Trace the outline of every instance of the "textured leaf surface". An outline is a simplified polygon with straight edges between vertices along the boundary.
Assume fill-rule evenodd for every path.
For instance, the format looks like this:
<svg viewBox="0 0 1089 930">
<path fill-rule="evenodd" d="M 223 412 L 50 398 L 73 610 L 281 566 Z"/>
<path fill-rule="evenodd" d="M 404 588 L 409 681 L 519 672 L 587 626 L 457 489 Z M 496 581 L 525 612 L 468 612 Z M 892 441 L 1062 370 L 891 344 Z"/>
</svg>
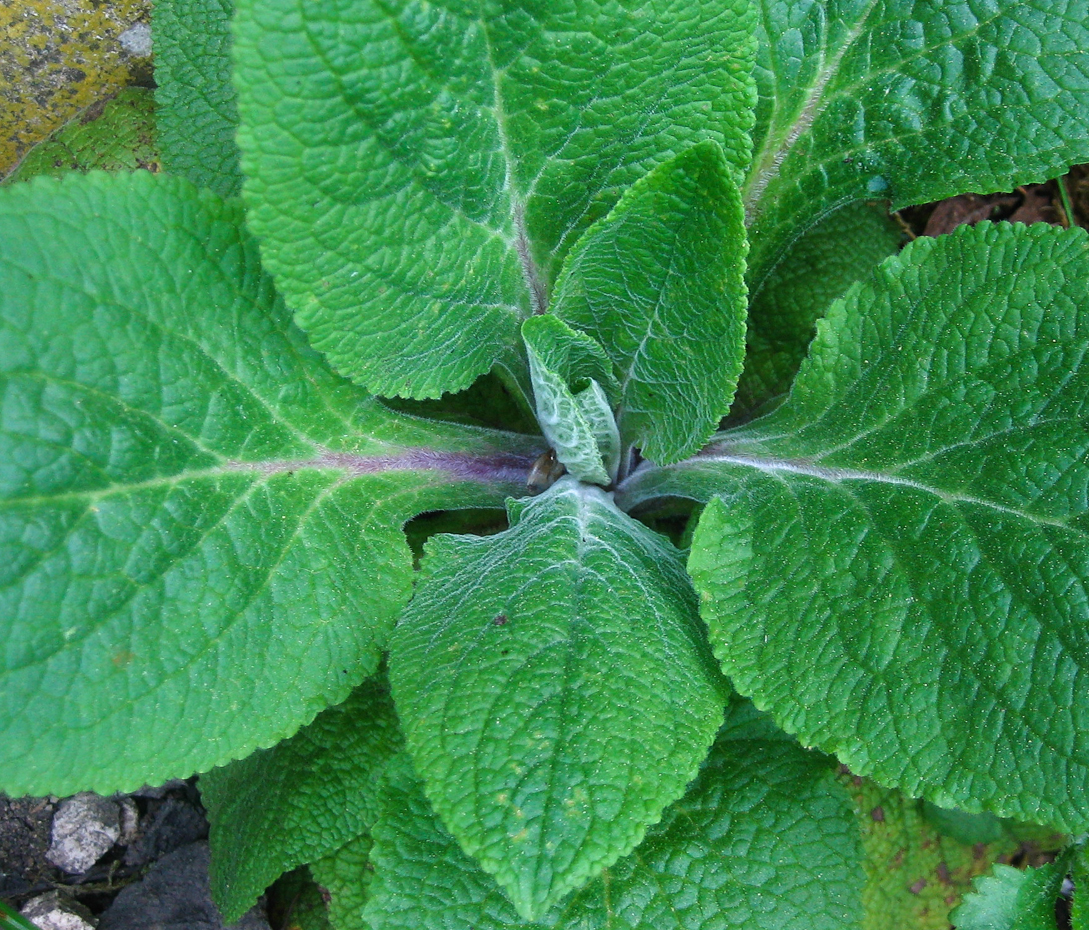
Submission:
<svg viewBox="0 0 1089 930">
<path fill-rule="evenodd" d="M 997 856 L 1015 853 L 1024 826 L 1012 827 L 992 815 L 974 815 L 992 820 L 995 828 L 986 835 L 977 835 L 966 843 L 936 829 L 924 812 L 927 804 L 856 776 L 841 776 L 854 800 L 864 853 L 861 864 L 867 880 L 862 895 L 864 910 L 863 930 L 888 930 L 895 927 L 916 930 L 949 930 L 949 912 L 971 888 L 972 879 L 990 871 Z M 1027 828 L 1035 832 L 1034 839 L 1044 832 L 1040 828 Z"/>
<path fill-rule="evenodd" d="M 523 329 L 538 419 L 541 429 L 557 457 L 577 479 L 606 486 L 616 478 L 620 454 L 620 441 L 608 393 L 618 397 L 619 388 L 611 369 L 611 363 L 603 348 L 590 337 L 569 327 L 553 315 L 542 315 L 526 320 Z"/>
<path fill-rule="evenodd" d="M 335 930 L 371 930 L 370 925 L 364 922 L 363 913 L 373 875 L 370 859 L 373 842 L 367 834 L 358 837 L 330 855 L 310 864 L 310 869 L 315 881 L 327 891 L 330 897 L 328 908 L 329 922 Z"/>
<path fill-rule="evenodd" d="M 372 827 L 377 813 L 375 792 L 387 760 L 404 746 L 383 675 L 364 682 L 344 703 L 326 710 L 291 739 L 200 776 L 201 797 L 209 815 L 211 856 L 210 880 L 213 897 L 227 922 L 234 921 L 256 903 L 257 897 L 283 873 L 332 853 Z"/>
<path fill-rule="evenodd" d="M 618 511 L 601 490 L 565 478 L 530 503 L 508 502 L 511 528 L 494 537 L 442 536 L 430 540 L 416 593 L 391 639 L 390 677 L 406 741 L 429 796 L 447 827 L 504 889 L 525 919 L 531 919 L 633 848 L 694 775 L 722 719 L 723 687 L 706 647 L 694 597 L 679 553 L 666 541 Z"/>
<path fill-rule="evenodd" d="M 101 174 L 37 180 L 0 191 L 0 640 L 0 774 L 8 794 L 68 794 L 87 788 L 106 793 L 208 769 L 288 736 L 374 671 L 389 629 L 410 591 L 412 562 L 400 526 L 419 511 L 461 505 L 496 505 L 503 494 L 521 493 L 534 453 L 513 436 L 450 425 L 434 426 L 386 411 L 360 390 L 330 373 L 294 327 L 259 265 L 255 243 L 241 228 L 241 209 L 180 180 L 138 173 L 114 178 Z"/>
<path fill-rule="evenodd" d="M 42 174 L 57 177 L 71 171 L 85 172 L 96 169 L 111 171 L 129 171 L 157 166 L 158 156 L 154 98 L 151 89 L 130 86 L 102 106 L 89 108 L 78 118 L 29 151 L 12 174 L 5 178 L 3 183 L 27 180 Z"/>
<path fill-rule="evenodd" d="M 155 47 L 157 122 L 164 169 L 228 198 L 241 192 L 242 178 L 235 138 L 238 121 L 236 94 L 231 79 L 231 45 L 230 20 L 233 10 L 233 0 L 155 0 L 153 15 Z"/>
<path fill-rule="evenodd" d="M 492 881 L 459 847 L 434 815 L 407 767 L 397 770 L 375 833 L 373 898 L 365 915 L 382 930 L 526 930 L 543 925 L 565 930 L 765 930 L 805 927 L 814 930 L 847 930 L 858 925 L 860 884 L 858 835 L 846 799 L 825 758 L 804 751 L 752 711 L 747 702 L 732 703 L 726 724 L 702 771 L 683 799 L 671 806 L 639 847 L 567 901 L 550 909 L 538 925 L 523 922 Z"/>
<path fill-rule="evenodd" d="M 708 452 L 657 481 L 656 491 L 710 499 L 693 542 L 689 569 L 698 584 L 716 652 L 733 683 L 804 741 L 838 754 L 852 769 L 947 807 L 993 812 L 1069 830 L 1089 824 L 1089 629 L 1086 587 L 1089 579 L 1089 322 L 1087 236 L 1080 230 L 988 224 L 917 242 L 882 265 L 873 284 L 854 288 L 822 323 L 789 400 L 771 415 L 725 435 Z M 624 490 L 626 506 L 656 483 L 652 469 Z"/>
<path fill-rule="evenodd" d="M 1089 158 L 1089 128 L 1083 102 L 1089 87 L 1089 4 L 1084 0 L 996 0 L 982 4 L 971 0 L 781 0 L 759 5 L 761 38 L 757 74 L 760 95 L 752 169 L 744 189 L 747 212 L 753 222 L 753 281 L 760 281 L 780 257 L 787 242 L 832 208 L 851 200 L 887 198 L 894 209 L 969 191 L 987 193 L 1045 180 Z"/>
<path fill-rule="evenodd" d="M 1021 870 L 1002 864 L 995 864 L 992 875 L 980 878 L 974 884 L 974 890 L 951 917 L 957 930 L 1054 930 L 1056 923 L 1055 907 L 1066 871 L 1067 859 L 1063 858 L 1040 867 Z"/>
<path fill-rule="evenodd" d="M 866 277 L 879 262 L 898 251 L 903 234 L 883 208 L 859 202 L 838 210 L 807 231 L 795 243 L 752 298 L 749 310 L 745 365 L 730 412 L 731 420 L 741 421 L 769 412 L 786 397 L 815 331 L 816 321 L 823 316 L 835 298 L 841 296 L 851 284 Z"/>
<path fill-rule="evenodd" d="M 676 461 L 695 451 L 710 437 L 729 408 L 743 360 L 746 298 L 744 275 L 747 246 L 740 196 L 719 147 L 710 141 L 688 149 L 635 184 L 606 218 L 598 222 L 575 244 L 556 286 L 553 311 L 565 321 L 592 334 L 611 356 L 622 386 L 618 421 L 623 446 L 639 445 L 644 456 L 661 463 Z"/>
<path fill-rule="evenodd" d="M 745 0 L 584 2 L 573 0 L 432 4 L 411 0 L 391 6 L 374 0 L 240 0 L 235 26 L 243 151 L 252 226 L 262 238 L 263 254 L 302 327 L 339 370 L 380 394 L 431 398 L 466 386 L 514 347 L 522 319 L 544 307 L 560 261 L 580 233 L 614 204 L 622 190 L 672 154 L 704 138 L 719 141 L 738 176 L 747 164 L 754 89 L 751 73 L 753 13 Z"/>
</svg>

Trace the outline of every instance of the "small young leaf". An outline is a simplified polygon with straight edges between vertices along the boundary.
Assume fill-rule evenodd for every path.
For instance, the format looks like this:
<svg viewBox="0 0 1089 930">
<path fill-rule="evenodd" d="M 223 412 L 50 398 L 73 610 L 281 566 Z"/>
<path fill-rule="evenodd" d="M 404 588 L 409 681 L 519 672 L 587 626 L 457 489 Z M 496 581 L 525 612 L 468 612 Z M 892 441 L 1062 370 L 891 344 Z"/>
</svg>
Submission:
<svg viewBox="0 0 1089 930">
<path fill-rule="evenodd" d="M 809 930 L 845 930 L 859 925 L 861 878 L 858 835 L 844 791 L 834 780 L 826 758 L 804 751 L 754 712 L 748 702 L 732 701 L 726 724 L 702 770 L 682 800 L 671 806 L 637 849 L 596 878 L 584 890 L 550 909 L 537 925 L 524 922 L 480 867 L 462 852 L 430 808 L 409 766 L 392 763 L 382 816 L 376 827 L 372 861 L 376 869 L 366 916 L 382 930 L 529 930 L 541 926 L 582 930 L 754 930 L 803 926 Z"/>
<path fill-rule="evenodd" d="M 559 460 L 574 477 L 587 482 L 606 486 L 616 478 L 620 456 L 620 441 L 608 394 L 618 397 L 619 389 L 611 369 L 611 363 L 603 350 L 591 337 L 573 330 L 553 315 L 534 317 L 522 324 L 539 423 Z"/>
<path fill-rule="evenodd" d="M 236 94 L 231 79 L 231 45 L 230 22 L 233 11 L 233 0 L 156 0 L 153 8 L 158 136 L 164 171 L 184 177 L 227 198 L 238 194 L 243 186 L 235 137 L 238 121 Z"/>
<path fill-rule="evenodd" d="M 623 189 L 672 155 L 703 138 L 722 145 L 737 180 L 747 164 L 755 87 L 751 73 L 755 16 L 747 0 L 657 0 L 620 4 L 568 0 L 438 4 L 409 0 L 393 6 L 376 1 L 240 0 L 235 21 L 236 76 L 242 124 L 239 132 L 253 227 L 262 240 L 263 255 L 300 324 L 337 369 L 379 394 L 421 398 L 465 388 L 515 345 L 522 320 L 545 307 L 560 261 L 583 230 L 610 209 Z"/>
<path fill-rule="evenodd" d="M 622 382 L 618 417 L 622 446 L 639 445 L 644 456 L 661 463 L 674 462 L 694 452 L 711 436 L 729 407 L 743 360 L 746 301 L 744 274 L 747 246 L 740 197 L 720 148 L 711 141 L 690 148 L 634 184 L 608 216 L 589 229 L 572 249 L 556 286 L 553 311 L 560 318 L 593 335 L 610 355 Z"/>
<path fill-rule="evenodd" d="M 969 191 L 994 192 L 1054 177 L 1071 165 L 1089 160 L 1089 123 L 1083 115 L 1089 86 L 1089 7 L 1081 0 L 1035 3 L 1013 0 L 973 3 L 966 0 L 785 0 L 772 4 L 759 4 L 761 37 L 757 73 L 760 96 L 752 168 L 743 190 L 752 229 L 751 282 L 756 287 L 778 261 L 790 240 L 834 208 L 852 200 L 889 199 L 894 209 Z"/>
<path fill-rule="evenodd" d="M 403 747 L 384 674 L 364 682 L 344 703 L 328 709 L 287 741 L 200 776 L 200 792 L 209 816 L 211 859 L 210 878 L 212 896 L 227 922 L 237 920 L 281 874 L 328 855 L 372 828 L 377 813 L 375 791 L 387 761 Z"/>
<path fill-rule="evenodd" d="M 704 511 L 689 558 L 716 652 L 733 683 L 803 741 L 835 753 L 855 771 L 946 806 L 993 812 L 1070 831 L 1089 826 L 1089 595 L 1089 295 L 1089 239 L 1082 230 L 985 224 L 936 239 L 921 239 L 881 265 L 872 283 L 854 287 L 823 321 L 788 401 L 769 416 L 727 434 L 656 490 L 714 500 Z"/>
<path fill-rule="evenodd" d="M 995 864 L 992 875 L 977 879 L 973 884 L 974 890 L 952 914 L 951 919 L 957 930 L 1056 930 L 1055 906 L 1068 866 L 1068 857 L 1064 857 L 1037 868 L 1031 867 L 1022 870 L 1000 863 Z"/>
<path fill-rule="evenodd" d="M 786 398 L 815 331 L 816 321 L 822 317 L 836 297 L 841 296 L 851 284 L 866 277 L 879 262 L 898 251 L 903 234 L 883 208 L 859 202 L 836 211 L 801 236 L 767 278 L 758 293 L 752 295 L 749 313 L 745 364 L 730 413 L 731 422 L 742 422 L 769 412 Z"/>
<path fill-rule="evenodd" d="M 243 228 L 241 207 L 178 179 L 138 172 L 128 176 L 71 176 L 61 181 L 42 178 L 0 191 L 0 633 L 0 783 L 12 795 L 124 790 L 212 768 L 288 736 L 374 671 L 395 617 L 410 593 L 413 562 L 400 527 L 412 515 L 439 507 L 496 506 L 504 494 L 521 492 L 539 441 L 449 424 L 430 424 L 392 413 L 351 384 L 331 374 L 293 326 L 259 263 L 256 244 Z"/>
<path fill-rule="evenodd" d="M 694 775 L 721 721 L 724 687 L 707 650 L 692 591 L 677 549 L 616 509 L 604 492 L 565 477 L 544 495 L 528 502 L 508 502 L 511 529 L 493 537 L 439 536 L 429 542 L 420 583 L 391 640 L 390 676 L 407 744 L 437 812 L 461 844 L 505 890 L 524 919 L 538 919 L 549 906 L 630 851 Z"/>
</svg>

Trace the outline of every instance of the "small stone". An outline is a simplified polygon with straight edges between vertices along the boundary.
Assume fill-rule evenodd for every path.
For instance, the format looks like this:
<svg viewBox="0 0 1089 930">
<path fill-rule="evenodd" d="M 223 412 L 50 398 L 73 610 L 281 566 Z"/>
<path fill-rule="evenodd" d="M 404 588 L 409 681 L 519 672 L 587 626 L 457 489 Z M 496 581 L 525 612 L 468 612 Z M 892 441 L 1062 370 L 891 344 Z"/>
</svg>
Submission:
<svg viewBox="0 0 1089 930">
<path fill-rule="evenodd" d="M 118 36 L 118 40 L 125 51 L 135 57 L 149 57 L 152 52 L 152 34 L 151 27 L 145 23 L 136 23 Z"/>
<path fill-rule="evenodd" d="M 75 875 L 84 873 L 116 843 L 121 834 L 119 805 L 111 799 L 87 792 L 76 795 L 62 802 L 53 818 L 52 829 L 52 843 L 45 857 L 64 872 Z"/>
<path fill-rule="evenodd" d="M 79 903 L 63 897 L 55 890 L 32 899 L 25 904 L 20 913 L 41 930 L 94 930 L 96 923 L 90 911 Z"/>
<path fill-rule="evenodd" d="M 127 846 L 135 840 L 139 833 L 139 810 L 134 800 L 127 796 L 122 796 L 117 799 L 120 806 L 120 835 L 118 841 L 120 845 Z"/>
</svg>

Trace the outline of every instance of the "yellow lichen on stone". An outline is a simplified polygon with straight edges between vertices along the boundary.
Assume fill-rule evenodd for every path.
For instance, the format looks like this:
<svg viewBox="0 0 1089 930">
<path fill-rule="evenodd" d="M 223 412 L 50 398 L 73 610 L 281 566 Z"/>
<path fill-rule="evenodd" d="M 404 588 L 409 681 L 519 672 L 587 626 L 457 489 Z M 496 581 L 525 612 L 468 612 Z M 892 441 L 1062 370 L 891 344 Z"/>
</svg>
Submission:
<svg viewBox="0 0 1089 930">
<path fill-rule="evenodd" d="M 151 74 L 151 57 L 138 45 L 122 41 L 122 35 L 131 36 L 132 27 L 149 20 L 150 0 L 18 0 L 14 3 L 0 3 L 0 177 L 7 173 L 33 144 L 41 141 L 88 106 Z"/>
</svg>

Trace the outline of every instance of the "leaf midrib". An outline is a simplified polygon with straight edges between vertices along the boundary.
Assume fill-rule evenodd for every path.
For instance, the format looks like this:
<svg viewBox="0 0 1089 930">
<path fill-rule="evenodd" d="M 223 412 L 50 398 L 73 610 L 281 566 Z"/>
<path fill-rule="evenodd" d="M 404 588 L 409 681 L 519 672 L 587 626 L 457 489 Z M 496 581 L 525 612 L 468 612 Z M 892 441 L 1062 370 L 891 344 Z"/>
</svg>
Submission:
<svg viewBox="0 0 1089 930">
<path fill-rule="evenodd" d="M 532 464 L 532 458 L 508 453 L 478 456 L 453 452 L 443 453 L 425 449 L 403 450 L 400 455 L 365 455 L 327 451 L 319 456 L 307 459 L 271 459 L 252 461 L 226 459 L 217 467 L 185 470 L 136 482 L 115 482 L 106 487 L 61 491 L 57 493 L 20 496 L 10 495 L 0 500 L 0 510 L 39 506 L 48 507 L 66 501 L 91 503 L 114 496 L 176 485 L 183 482 L 250 474 L 267 479 L 273 475 L 306 471 L 343 472 L 342 481 L 393 471 L 425 471 L 446 472 L 452 480 L 523 483 Z"/>
<path fill-rule="evenodd" d="M 817 478 L 837 484 L 849 481 L 860 481 L 915 489 L 934 496 L 945 503 L 955 506 L 963 504 L 980 506 L 1035 523 L 1080 532 L 1064 520 L 1028 512 L 977 496 L 947 491 L 919 481 L 887 473 L 862 469 L 822 466 L 803 461 L 732 453 L 717 453 L 712 451 L 683 463 L 688 466 L 707 462 L 743 466 L 776 476 L 791 474 Z"/>
<path fill-rule="evenodd" d="M 821 60 L 816 77 L 794 121 L 777 133 L 767 132 L 760 153 L 754 155 L 752 163 L 755 167 L 750 173 L 742 190 L 743 203 L 747 224 L 751 225 L 760 212 L 762 195 L 778 175 L 783 162 L 800 137 L 812 124 L 823 109 L 821 97 L 828 84 L 836 73 L 846 53 L 860 36 L 879 0 L 870 0 L 866 9 L 830 60 L 826 63 L 828 32 L 828 24 L 825 20 L 825 38 L 820 47 Z"/>
</svg>

